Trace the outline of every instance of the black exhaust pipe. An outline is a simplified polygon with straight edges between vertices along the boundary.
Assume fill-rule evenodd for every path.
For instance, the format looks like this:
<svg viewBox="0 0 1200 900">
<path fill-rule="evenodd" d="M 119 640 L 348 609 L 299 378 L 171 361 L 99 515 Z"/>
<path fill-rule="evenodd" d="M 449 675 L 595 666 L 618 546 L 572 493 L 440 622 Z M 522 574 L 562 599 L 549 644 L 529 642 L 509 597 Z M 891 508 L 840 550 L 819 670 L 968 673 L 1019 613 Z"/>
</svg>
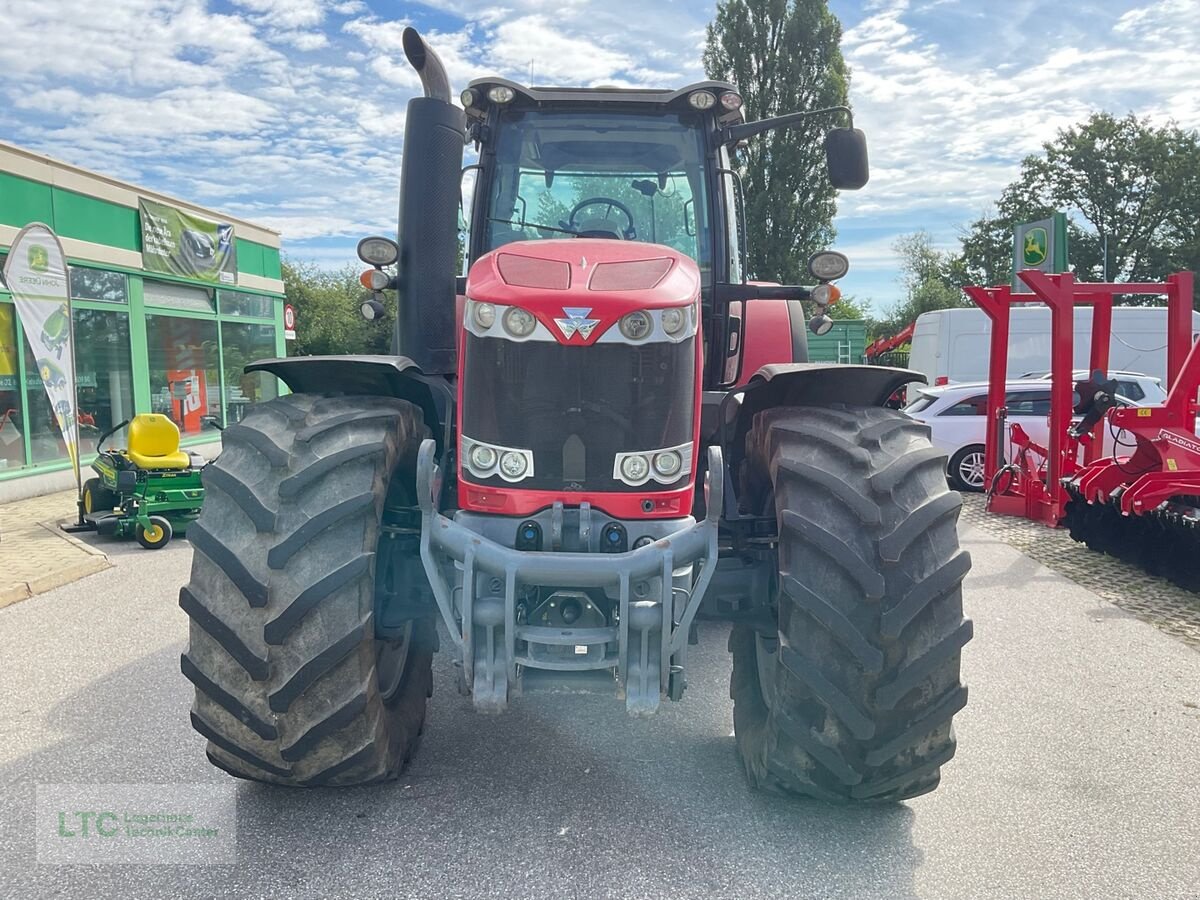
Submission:
<svg viewBox="0 0 1200 900">
<path fill-rule="evenodd" d="M 398 242 L 400 248 L 395 353 L 413 360 L 425 374 L 452 374 L 457 370 L 456 271 L 458 232 L 459 193 L 466 124 L 465 113 L 450 103 L 450 86 L 441 60 L 414 29 L 406 27 L 402 39 L 405 54 L 421 78 L 426 95 L 408 101 L 401 164 Z"/>
<path fill-rule="evenodd" d="M 419 76 L 427 98 L 436 99 L 450 104 L 451 96 L 449 82 L 444 66 L 435 52 L 413 27 L 406 27 L 402 34 L 402 46 L 408 60 Z"/>
</svg>

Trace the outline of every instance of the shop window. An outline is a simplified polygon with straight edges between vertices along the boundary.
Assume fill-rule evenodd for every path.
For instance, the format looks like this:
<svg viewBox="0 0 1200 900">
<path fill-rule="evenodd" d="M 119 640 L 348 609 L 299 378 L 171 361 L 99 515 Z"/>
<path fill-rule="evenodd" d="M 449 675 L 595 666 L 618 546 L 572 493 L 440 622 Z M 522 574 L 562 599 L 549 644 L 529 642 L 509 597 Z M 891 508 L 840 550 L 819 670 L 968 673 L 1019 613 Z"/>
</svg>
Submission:
<svg viewBox="0 0 1200 900">
<path fill-rule="evenodd" d="M 274 300 L 270 297 L 235 291 L 220 290 L 218 294 L 219 308 L 222 315 L 245 316 L 264 318 L 274 318 Z"/>
<path fill-rule="evenodd" d="M 212 293 L 209 289 L 146 279 L 144 283 L 144 301 L 146 305 L 194 311 L 209 312 L 215 311 Z"/>
<path fill-rule="evenodd" d="M 103 310 L 75 309 L 73 313 L 80 448 L 81 458 L 94 453 L 99 436 L 133 414 L 132 383 L 128 318 L 125 313 Z M 32 462 L 43 463 L 67 458 L 66 449 L 39 376 L 36 362 L 26 346 L 25 351 L 26 379 L 26 405 Z"/>
<path fill-rule="evenodd" d="M 146 319 L 150 386 L 152 411 L 164 414 L 173 420 L 185 437 L 213 431 L 213 426 L 203 419 L 210 416 L 220 418 L 220 379 L 216 322 L 170 316 L 148 315 Z"/>
<path fill-rule="evenodd" d="M 72 298 L 117 303 L 124 303 L 128 302 L 127 278 L 123 273 L 73 266 L 69 269 Z"/>
<path fill-rule="evenodd" d="M 277 356 L 275 326 L 244 323 L 222 323 L 221 330 L 225 384 L 225 409 L 228 423 L 232 424 L 241 420 L 248 406 L 277 396 L 277 380 L 274 376 L 264 372 L 245 373 L 244 368 L 248 363 Z"/>
<path fill-rule="evenodd" d="M 24 446 L 22 432 L 21 395 L 19 379 L 17 335 L 15 329 L 15 308 L 12 304 L 0 303 L 0 470 L 24 466 Z"/>
</svg>

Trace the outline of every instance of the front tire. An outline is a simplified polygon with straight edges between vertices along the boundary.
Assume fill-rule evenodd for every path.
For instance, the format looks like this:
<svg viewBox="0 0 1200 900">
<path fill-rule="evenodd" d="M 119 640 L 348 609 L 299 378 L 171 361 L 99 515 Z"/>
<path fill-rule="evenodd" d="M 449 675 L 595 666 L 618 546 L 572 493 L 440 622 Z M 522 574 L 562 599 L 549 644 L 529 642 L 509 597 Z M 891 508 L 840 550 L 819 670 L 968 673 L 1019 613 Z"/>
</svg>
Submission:
<svg viewBox="0 0 1200 900">
<path fill-rule="evenodd" d="M 241 422 L 224 430 L 221 457 L 204 469 L 205 505 L 187 534 L 195 550 L 190 582 L 180 591 L 180 605 L 191 618 L 189 646 L 180 663 L 196 689 L 191 723 L 207 740 L 209 761 L 237 777 L 293 786 L 362 784 L 397 777 L 418 743 L 432 686 L 432 654 L 436 638 L 431 617 L 412 620 L 387 640 L 376 638 L 376 565 L 387 497 L 410 496 L 417 448 L 428 433 L 418 408 L 393 398 L 294 394 L 251 407 Z"/>
<path fill-rule="evenodd" d="M 959 681 L 960 649 L 972 636 L 972 624 L 962 617 L 961 582 L 970 567 L 970 556 L 959 548 L 955 523 L 962 500 L 946 488 L 944 456 L 929 445 L 928 428 L 891 409 L 843 408 L 776 408 L 759 414 L 749 435 L 742 485 L 751 512 L 776 515 L 778 527 L 778 577 L 770 625 L 736 625 L 730 639 L 736 744 L 748 776 L 755 786 L 837 802 L 903 800 L 933 790 L 955 749 L 951 718 L 966 704 L 967 690 Z"/>
<path fill-rule="evenodd" d="M 159 516 L 149 516 L 149 528 L 144 527 L 139 523 L 135 528 L 135 538 L 144 549 L 156 550 L 165 547 L 170 541 L 173 535 L 173 529 L 171 523 L 166 518 Z"/>
</svg>

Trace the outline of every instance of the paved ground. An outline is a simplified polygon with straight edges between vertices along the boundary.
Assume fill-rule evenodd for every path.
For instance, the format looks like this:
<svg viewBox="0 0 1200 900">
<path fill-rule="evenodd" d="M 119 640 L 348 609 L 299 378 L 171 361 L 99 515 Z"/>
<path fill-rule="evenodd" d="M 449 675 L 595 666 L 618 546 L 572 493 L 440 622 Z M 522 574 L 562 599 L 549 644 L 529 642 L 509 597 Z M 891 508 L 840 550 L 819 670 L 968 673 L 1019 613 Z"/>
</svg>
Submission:
<svg viewBox="0 0 1200 900">
<path fill-rule="evenodd" d="M 74 491 L 66 491 L 15 502 L 0 506 L 0 608 L 110 567 L 104 550 L 75 539 L 56 528 L 58 521 L 73 521 L 76 516 L 76 495 Z"/>
<path fill-rule="evenodd" d="M 231 783 L 203 759 L 203 742 L 186 724 L 191 687 L 177 672 L 186 623 L 174 600 L 191 552 L 183 541 L 153 555 L 132 544 L 106 544 L 117 567 L 0 611 L 0 895 L 348 897 L 799 897 L 896 898 L 1198 897 L 1200 881 L 1200 653 L 1017 552 L 988 532 L 968 527 L 964 538 L 975 559 L 966 602 L 977 632 L 963 659 L 972 700 L 957 720 L 960 749 L 936 793 L 893 808 L 846 809 L 760 796 L 747 790 L 733 754 L 724 628 L 708 627 L 695 651 L 697 674 L 687 697 L 647 722 L 627 720 L 618 703 L 599 697 L 538 696 L 501 718 L 479 718 L 454 692 L 446 656 L 439 657 L 436 690 L 424 744 L 408 774 L 396 784 L 368 789 L 299 792 L 238 785 L 238 864 L 202 867 L 51 867 L 35 865 L 31 823 L 35 785 L 63 782 L 144 782 Z"/>
</svg>

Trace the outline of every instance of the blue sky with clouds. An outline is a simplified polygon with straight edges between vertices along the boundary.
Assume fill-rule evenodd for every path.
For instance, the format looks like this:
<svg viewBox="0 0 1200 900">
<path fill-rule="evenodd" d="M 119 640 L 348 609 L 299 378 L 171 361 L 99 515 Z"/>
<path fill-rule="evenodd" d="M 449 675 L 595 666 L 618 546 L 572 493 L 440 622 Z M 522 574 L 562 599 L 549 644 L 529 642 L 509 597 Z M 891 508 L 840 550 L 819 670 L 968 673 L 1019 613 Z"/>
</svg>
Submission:
<svg viewBox="0 0 1200 900">
<path fill-rule="evenodd" d="M 0 9 L 0 139 L 278 228 L 290 256 L 332 266 L 351 261 L 358 236 L 394 230 L 404 105 L 420 89 L 400 50 L 400 30 L 409 23 L 428 33 L 458 87 L 476 75 L 496 73 L 534 82 L 676 86 L 701 78 L 700 50 L 715 3 L 693 0 L 501 0 L 497 5 L 461 0 L 106 0 L 2 0 Z M 1061 128 L 1102 109 L 1200 128 L 1200 0 L 1097 0 L 1048 3 L 1043 0 L 831 0 L 843 23 L 857 124 L 869 133 L 873 179 L 866 189 L 839 201 L 838 244 L 854 265 L 843 287 L 885 309 L 898 295 L 891 244 L 899 234 L 923 228 L 950 247 L 960 226 L 981 214 L 1016 173 L 1020 160 Z"/>
</svg>

